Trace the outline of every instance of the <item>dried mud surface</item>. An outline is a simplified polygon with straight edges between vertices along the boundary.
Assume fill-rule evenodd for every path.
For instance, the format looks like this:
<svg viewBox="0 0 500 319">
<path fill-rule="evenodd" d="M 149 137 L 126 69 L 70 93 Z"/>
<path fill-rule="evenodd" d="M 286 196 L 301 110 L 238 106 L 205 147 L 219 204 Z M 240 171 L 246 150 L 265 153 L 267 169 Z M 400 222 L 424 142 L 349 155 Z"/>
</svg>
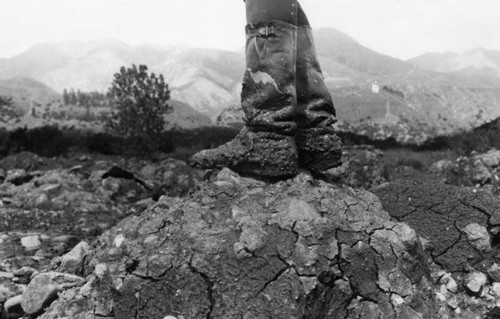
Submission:
<svg viewBox="0 0 500 319">
<path fill-rule="evenodd" d="M 303 174 L 292 180 L 271 184 L 241 177 L 228 170 L 223 170 L 211 181 L 201 184 L 185 199 L 164 197 L 141 215 L 127 218 L 101 236 L 85 259 L 82 276 L 88 280 L 83 287 L 66 290 L 41 318 L 64 316 L 75 318 L 162 318 L 170 315 L 176 318 L 416 318 L 438 318 L 444 310 L 435 298 L 429 269 L 417 234 L 405 224 L 390 221 L 390 217 L 373 194 L 323 183 Z"/>
</svg>

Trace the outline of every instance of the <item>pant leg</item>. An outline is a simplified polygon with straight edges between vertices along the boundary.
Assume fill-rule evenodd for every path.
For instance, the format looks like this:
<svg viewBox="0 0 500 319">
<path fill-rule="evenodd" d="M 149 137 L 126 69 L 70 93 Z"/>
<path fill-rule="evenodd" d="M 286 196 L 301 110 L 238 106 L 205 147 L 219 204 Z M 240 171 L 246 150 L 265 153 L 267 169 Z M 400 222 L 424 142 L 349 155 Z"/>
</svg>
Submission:
<svg viewBox="0 0 500 319">
<path fill-rule="evenodd" d="M 326 127 L 336 122 L 336 113 L 331 96 L 324 81 L 316 50 L 311 27 L 305 14 L 299 4 L 298 13 L 298 34 L 297 39 L 296 80 L 297 102 L 298 106 L 297 113 L 297 121 L 300 128 Z"/>
<path fill-rule="evenodd" d="M 298 7 L 297 22 L 297 26 L 310 26 L 310 24 L 307 17 L 300 4 L 299 2 Z"/>
<path fill-rule="evenodd" d="M 298 5 L 297 0 L 246 0 L 246 5 L 247 23 L 254 24 L 261 22 L 266 22 L 276 20 L 288 23 L 293 25 L 297 25 L 297 19 Z"/>
</svg>

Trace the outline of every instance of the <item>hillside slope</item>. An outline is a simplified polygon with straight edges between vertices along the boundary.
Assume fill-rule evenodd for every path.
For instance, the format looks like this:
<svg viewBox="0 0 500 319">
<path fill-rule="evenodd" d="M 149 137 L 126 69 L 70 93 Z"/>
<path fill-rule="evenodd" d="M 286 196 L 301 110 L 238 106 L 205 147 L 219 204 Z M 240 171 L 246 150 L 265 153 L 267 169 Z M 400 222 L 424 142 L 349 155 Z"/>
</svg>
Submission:
<svg viewBox="0 0 500 319">
<path fill-rule="evenodd" d="M 452 133 L 475 127 L 500 116 L 500 82 L 493 68 L 471 68 L 471 66 L 494 66 L 497 60 L 497 52 L 479 49 L 471 51 L 469 58 L 459 61 L 469 61 L 465 69 L 457 69 L 456 65 L 447 69 L 436 67 L 443 64 L 431 56 L 418 60 L 404 61 L 380 54 L 365 47 L 344 33 L 330 28 L 315 30 L 316 47 L 327 85 L 334 98 L 339 120 L 337 128 L 379 139 L 392 137 L 401 142 L 420 143 L 435 135 Z M 152 72 L 163 74 L 170 87 L 172 99 L 191 105 L 195 110 L 220 123 L 234 123 L 237 117 L 233 111 L 225 112 L 226 108 L 238 106 L 245 57 L 243 53 L 209 49 L 195 49 L 184 47 L 131 46 L 115 40 L 100 40 L 102 41 L 41 44 L 16 57 L 0 60 L 0 76 L 30 76 L 61 92 L 65 88 L 106 91 L 115 73 L 121 65 L 146 64 Z M 451 53 L 442 59 L 457 59 Z"/>
<path fill-rule="evenodd" d="M 49 43 L 36 45 L 24 53 L 9 59 L 0 59 L 0 78 L 23 77 L 29 77 L 41 81 L 60 93 L 66 88 L 72 88 L 84 91 L 107 91 L 113 79 L 113 75 L 118 72 L 121 66 L 129 66 L 133 64 L 144 64 L 148 66 L 150 71 L 163 74 L 171 90 L 171 97 L 191 105 L 201 112 L 211 116 L 219 112 L 229 103 L 235 103 L 239 88 L 241 73 L 244 68 L 242 54 L 218 50 L 191 49 L 186 47 L 158 47 L 150 45 L 131 46 L 116 40 L 98 40 L 100 41 Z"/>
<path fill-rule="evenodd" d="M 428 53 L 409 60 L 407 61 L 416 65 L 421 68 L 439 72 L 453 73 L 472 76 L 486 76 L 500 77 L 500 51 L 496 50 L 490 50 L 479 48 L 460 53 L 454 53 L 450 52 L 444 53 Z"/>
</svg>

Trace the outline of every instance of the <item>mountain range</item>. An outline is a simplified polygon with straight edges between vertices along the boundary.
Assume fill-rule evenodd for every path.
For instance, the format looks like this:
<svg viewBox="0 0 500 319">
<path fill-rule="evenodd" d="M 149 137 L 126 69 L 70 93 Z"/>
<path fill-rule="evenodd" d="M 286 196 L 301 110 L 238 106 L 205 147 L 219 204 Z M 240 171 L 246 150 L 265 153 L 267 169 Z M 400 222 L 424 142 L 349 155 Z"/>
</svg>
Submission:
<svg viewBox="0 0 500 319">
<path fill-rule="evenodd" d="M 465 52 L 459 53 L 448 52 L 444 53 L 428 53 L 407 61 L 414 64 L 421 68 L 438 72 L 453 73 L 463 75 L 482 76 L 487 75 L 495 77 L 500 77 L 500 50 L 488 50 L 480 48 L 476 48 Z"/>
<path fill-rule="evenodd" d="M 402 142 L 419 143 L 439 134 L 447 134 L 477 126 L 500 116 L 500 51 L 477 49 L 463 53 L 427 54 L 405 61 L 380 54 L 365 47 L 347 35 L 335 29 L 323 28 L 314 31 L 317 50 L 327 85 L 334 99 L 339 121 L 338 129 L 367 135 L 373 138 L 383 138 L 392 137 Z M 134 64 L 146 64 L 150 71 L 163 74 L 170 89 L 172 98 L 185 103 L 204 115 L 222 122 L 233 122 L 243 115 L 238 107 L 242 75 L 244 71 L 244 53 L 212 49 L 199 49 L 179 46 L 163 47 L 152 45 L 131 46 L 117 40 L 98 40 L 100 41 L 50 43 L 38 44 L 21 54 L 8 59 L 0 59 L 0 79 L 21 78 L 30 78 L 43 83 L 50 94 L 72 88 L 84 91 L 106 91 L 119 67 Z M 224 121 L 224 116 L 229 116 L 230 121 Z"/>
</svg>

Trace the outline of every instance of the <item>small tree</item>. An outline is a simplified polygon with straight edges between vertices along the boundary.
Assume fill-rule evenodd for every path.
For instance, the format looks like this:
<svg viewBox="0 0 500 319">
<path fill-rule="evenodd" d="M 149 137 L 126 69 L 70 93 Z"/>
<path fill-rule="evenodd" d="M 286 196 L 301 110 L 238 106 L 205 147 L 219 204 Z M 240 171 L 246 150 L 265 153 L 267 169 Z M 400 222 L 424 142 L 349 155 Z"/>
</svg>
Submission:
<svg viewBox="0 0 500 319">
<path fill-rule="evenodd" d="M 106 123 L 106 128 L 115 134 L 127 141 L 127 147 L 126 151 L 129 153 L 148 153 L 157 149 L 160 141 L 160 135 L 163 130 L 164 124 L 164 114 L 172 109 L 167 103 L 170 97 L 170 92 L 166 83 L 162 75 L 157 76 L 153 73 L 147 74 L 147 67 L 143 65 L 134 65 L 130 68 L 121 67 L 120 72 L 114 75 L 114 79 L 109 90 L 109 95 L 112 105 L 112 111 Z"/>
</svg>

